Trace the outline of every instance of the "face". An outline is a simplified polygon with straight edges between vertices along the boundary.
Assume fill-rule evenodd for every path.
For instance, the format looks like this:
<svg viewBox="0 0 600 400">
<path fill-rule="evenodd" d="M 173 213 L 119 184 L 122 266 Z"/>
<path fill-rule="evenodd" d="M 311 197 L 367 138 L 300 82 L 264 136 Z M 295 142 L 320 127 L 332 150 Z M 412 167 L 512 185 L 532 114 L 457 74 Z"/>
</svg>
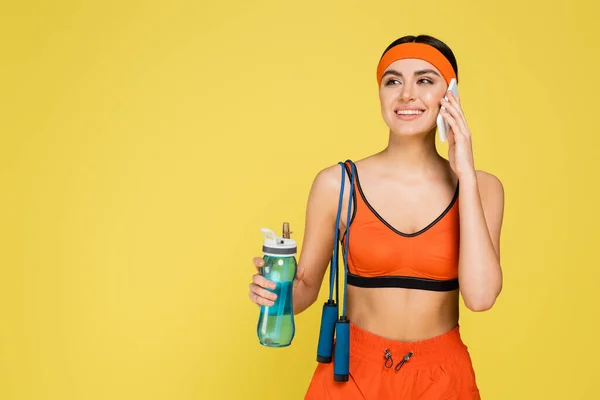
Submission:
<svg viewBox="0 0 600 400">
<path fill-rule="evenodd" d="M 431 131 L 435 126 L 440 107 L 440 102 L 447 90 L 447 85 L 441 74 L 431 63 L 418 59 L 402 59 L 394 62 L 385 70 L 379 90 L 381 112 L 386 123 L 394 134 L 403 136 L 423 134 Z"/>
</svg>

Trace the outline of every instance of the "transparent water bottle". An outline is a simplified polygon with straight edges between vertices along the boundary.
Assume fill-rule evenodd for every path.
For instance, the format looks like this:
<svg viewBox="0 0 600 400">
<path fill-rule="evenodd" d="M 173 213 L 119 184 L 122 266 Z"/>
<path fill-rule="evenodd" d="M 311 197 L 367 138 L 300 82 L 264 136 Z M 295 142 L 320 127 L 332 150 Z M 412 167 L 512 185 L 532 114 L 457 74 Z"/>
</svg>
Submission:
<svg viewBox="0 0 600 400">
<path fill-rule="evenodd" d="M 258 338 L 261 344 L 268 347 L 285 347 L 290 345 L 295 334 L 295 328 L 293 304 L 293 285 L 297 270 L 296 254 L 297 250 L 296 242 L 290 236 L 289 223 L 283 223 L 283 237 L 278 237 L 271 229 L 260 228 L 264 234 L 263 255 L 264 264 L 260 269 L 260 274 L 277 285 L 275 290 L 265 289 L 275 293 L 277 297 L 272 306 L 261 306 L 257 329 Z"/>
</svg>

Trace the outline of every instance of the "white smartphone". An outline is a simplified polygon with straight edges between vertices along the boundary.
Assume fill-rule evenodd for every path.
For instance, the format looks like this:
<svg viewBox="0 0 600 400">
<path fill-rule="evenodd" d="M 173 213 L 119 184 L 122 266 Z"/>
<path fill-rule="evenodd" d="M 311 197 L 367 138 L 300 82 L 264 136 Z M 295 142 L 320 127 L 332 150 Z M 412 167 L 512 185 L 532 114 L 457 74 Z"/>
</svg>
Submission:
<svg viewBox="0 0 600 400">
<path fill-rule="evenodd" d="M 447 133 L 449 129 L 448 123 L 444 119 L 440 112 L 437 117 L 437 126 L 440 139 L 443 142 L 445 142 L 447 137 Z M 452 78 L 449 84 L 448 89 L 450 91 L 455 95 L 453 96 L 458 96 L 457 82 L 455 78 Z M 447 96 L 444 97 L 447 99 Z"/>
</svg>

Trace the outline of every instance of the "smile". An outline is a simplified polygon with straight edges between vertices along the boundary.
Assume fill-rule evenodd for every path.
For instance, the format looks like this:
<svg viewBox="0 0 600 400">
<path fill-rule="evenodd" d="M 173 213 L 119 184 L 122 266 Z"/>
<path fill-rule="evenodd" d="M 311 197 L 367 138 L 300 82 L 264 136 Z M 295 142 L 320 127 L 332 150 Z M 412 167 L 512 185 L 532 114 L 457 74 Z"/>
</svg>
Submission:
<svg viewBox="0 0 600 400">
<path fill-rule="evenodd" d="M 402 109 L 398 110 L 395 110 L 396 117 L 402 120 L 412 120 L 416 119 L 424 113 L 424 110 L 412 109 Z"/>
<path fill-rule="evenodd" d="M 416 115 L 421 114 L 424 112 L 421 110 L 400 110 L 396 111 L 396 114 L 401 115 Z"/>
</svg>

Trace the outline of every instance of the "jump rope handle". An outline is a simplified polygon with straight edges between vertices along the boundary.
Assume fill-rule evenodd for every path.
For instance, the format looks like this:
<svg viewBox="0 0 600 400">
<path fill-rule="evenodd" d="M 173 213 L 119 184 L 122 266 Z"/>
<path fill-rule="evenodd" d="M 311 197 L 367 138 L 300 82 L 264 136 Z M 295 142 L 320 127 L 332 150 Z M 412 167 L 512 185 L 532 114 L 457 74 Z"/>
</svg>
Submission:
<svg viewBox="0 0 600 400">
<path fill-rule="evenodd" d="M 349 364 L 350 326 L 349 321 L 344 315 L 338 319 L 336 326 L 336 341 L 334 357 L 334 381 L 339 382 L 346 382 L 349 378 Z"/>
<path fill-rule="evenodd" d="M 328 300 L 323 306 L 320 331 L 317 353 L 317 362 L 322 363 L 331 363 L 336 322 L 338 315 L 338 307 L 334 300 Z"/>
<path fill-rule="evenodd" d="M 322 363 L 331 363 L 332 357 L 336 321 L 338 320 L 339 306 L 333 298 L 334 281 L 336 281 L 338 264 L 338 252 L 339 226 L 345 181 L 345 166 L 340 162 L 341 168 L 341 187 L 335 229 L 334 248 L 330 266 L 330 286 L 329 299 L 323 305 L 317 353 L 317 362 Z"/>
</svg>

